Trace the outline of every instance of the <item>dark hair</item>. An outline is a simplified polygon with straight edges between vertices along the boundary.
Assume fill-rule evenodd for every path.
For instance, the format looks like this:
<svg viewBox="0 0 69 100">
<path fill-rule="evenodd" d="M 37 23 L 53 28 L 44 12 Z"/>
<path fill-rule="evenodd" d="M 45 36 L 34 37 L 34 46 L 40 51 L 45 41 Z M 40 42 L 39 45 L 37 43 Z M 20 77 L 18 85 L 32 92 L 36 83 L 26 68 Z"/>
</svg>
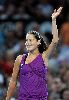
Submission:
<svg viewBox="0 0 69 100">
<path fill-rule="evenodd" d="M 30 31 L 26 34 L 33 34 L 37 40 L 40 40 L 40 43 L 38 47 L 39 52 L 42 53 L 45 51 L 46 51 L 47 47 L 47 45 L 43 39 L 43 37 L 38 33 L 40 32 L 34 31 Z"/>
</svg>

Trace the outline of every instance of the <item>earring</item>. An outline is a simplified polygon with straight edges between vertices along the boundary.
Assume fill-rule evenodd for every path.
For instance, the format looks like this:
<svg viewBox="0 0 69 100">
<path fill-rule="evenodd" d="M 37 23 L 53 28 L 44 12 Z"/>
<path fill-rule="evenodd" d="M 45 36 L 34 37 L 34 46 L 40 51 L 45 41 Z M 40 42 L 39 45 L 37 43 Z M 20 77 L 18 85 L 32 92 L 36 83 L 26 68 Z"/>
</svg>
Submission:
<svg viewBox="0 0 69 100">
<path fill-rule="evenodd" d="M 42 44 L 40 43 L 39 43 L 40 45 Z"/>
<path fill-rule="evenodd" d="M 25 44 L 26 46 L 26 43 Z"/>
</svg>

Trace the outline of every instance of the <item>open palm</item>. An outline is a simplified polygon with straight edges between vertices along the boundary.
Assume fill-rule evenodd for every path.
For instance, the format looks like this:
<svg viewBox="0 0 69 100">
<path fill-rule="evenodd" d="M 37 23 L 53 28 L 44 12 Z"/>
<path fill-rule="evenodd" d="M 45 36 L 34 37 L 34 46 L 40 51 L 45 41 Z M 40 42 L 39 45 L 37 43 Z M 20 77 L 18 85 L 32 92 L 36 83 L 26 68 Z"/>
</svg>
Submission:
<svg viewBox="0 0 69 100">
<path fill-rule="evenodd" d="M 52 15 L 52 19 L 54 19 L 60 14 L 63 7 L 61 7 L 57 10 L 55 9 L 53 14 Z"/>
</svg>

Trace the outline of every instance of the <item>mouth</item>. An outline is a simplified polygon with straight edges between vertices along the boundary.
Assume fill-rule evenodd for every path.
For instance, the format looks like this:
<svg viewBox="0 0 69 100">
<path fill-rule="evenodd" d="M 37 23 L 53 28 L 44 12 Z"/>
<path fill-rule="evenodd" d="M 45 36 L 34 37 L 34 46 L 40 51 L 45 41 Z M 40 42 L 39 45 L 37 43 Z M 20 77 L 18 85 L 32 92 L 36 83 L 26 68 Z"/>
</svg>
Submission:
<svg viewBox="0 0 69 100">
<path fill-rule="evenodd" d="M 33 45 L 27 45 L 27 47 L 31 47 Z"/>
</svg>

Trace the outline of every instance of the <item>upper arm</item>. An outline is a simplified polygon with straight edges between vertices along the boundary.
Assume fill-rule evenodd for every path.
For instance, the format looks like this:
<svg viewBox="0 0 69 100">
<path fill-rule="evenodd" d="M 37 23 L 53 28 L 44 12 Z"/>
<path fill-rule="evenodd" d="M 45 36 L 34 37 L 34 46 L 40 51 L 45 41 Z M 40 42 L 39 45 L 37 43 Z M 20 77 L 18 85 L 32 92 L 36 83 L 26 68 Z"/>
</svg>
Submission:
<svg viewBox="0 0 69 100">
<path fill-rule="evenodd" d="M 46 66 L 48 66 L 48 60 L 49 56 L 51 53 L 53 49 L 54 45 L 54 43 L 52 41 L 47 50 L 42 53 L 42 56 Z"/>
<path fill-rule="evenodd" d="M 56 44 L 57 43 L 55 43 L 52 41 L 47 50 L 42 53 L 44 54 L 42 54 L 44 59 L 49 57 L 49 56 L 52 52 L 53 49 Z"/>
<path fill-rule="evenodd" d="M 22 55 L 19 55 L 16 59 L 14 64 L 12 76 L 12 80 L 15 81 L 17 80 L 18 72 L 19 72 L 19 68 L 22 57 Z"/>
</svg>

